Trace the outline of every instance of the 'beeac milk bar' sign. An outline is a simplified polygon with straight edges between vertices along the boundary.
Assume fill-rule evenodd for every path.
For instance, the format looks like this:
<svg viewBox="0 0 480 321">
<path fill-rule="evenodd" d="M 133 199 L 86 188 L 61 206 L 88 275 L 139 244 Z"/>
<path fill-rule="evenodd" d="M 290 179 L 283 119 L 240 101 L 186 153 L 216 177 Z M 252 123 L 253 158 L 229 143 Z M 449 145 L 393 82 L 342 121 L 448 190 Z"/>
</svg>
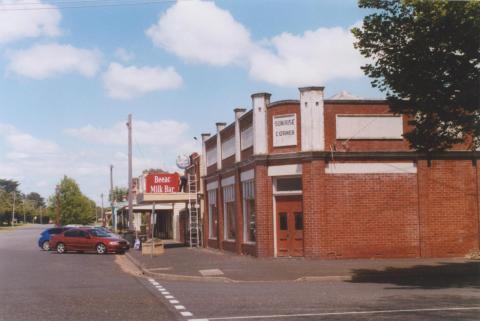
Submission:
<svg viewBox="0 0 480 321">
<path fill-rule="evenodd" d="M 175 193 L 179 191 L 179 175 L 176 173 L 151 173 L 147 175 L 145 180 L 146 182 L 146 193 Z"/>
<path fill-rule="evenodd" d="M 296 114 L 291 114 L 287 115 L 273 116 L 273 147 L 289 146 L 293 146 L 297 145 L 297 137 Z"/>
</svg>

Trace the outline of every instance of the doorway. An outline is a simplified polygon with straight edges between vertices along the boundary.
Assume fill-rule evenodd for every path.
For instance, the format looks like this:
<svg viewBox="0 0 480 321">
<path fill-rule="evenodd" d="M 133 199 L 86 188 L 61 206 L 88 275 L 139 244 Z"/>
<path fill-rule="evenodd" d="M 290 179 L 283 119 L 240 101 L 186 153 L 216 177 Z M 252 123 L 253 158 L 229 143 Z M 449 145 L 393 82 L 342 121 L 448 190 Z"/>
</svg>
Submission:
<svg viewBox="0 0 480 321">
<path fill-rule="evenodd" d="M 155 226 L 155 234 L 157 238 L 164 239 L 173 239 L 173 224 L 172 226 L 173 221 L 172 219 L 173 215 L 173 211 L 171 210 L 158 210 L 156 212 L 157 214 L 157 218 Z"/>
<path fill-rule="evenodd" d="M 302 196 L 276 196 L 276 217 L 277 239 L 277 257 L 302 257 L 304 254 L 303 225 L 303 219 Z"/>
</svg>

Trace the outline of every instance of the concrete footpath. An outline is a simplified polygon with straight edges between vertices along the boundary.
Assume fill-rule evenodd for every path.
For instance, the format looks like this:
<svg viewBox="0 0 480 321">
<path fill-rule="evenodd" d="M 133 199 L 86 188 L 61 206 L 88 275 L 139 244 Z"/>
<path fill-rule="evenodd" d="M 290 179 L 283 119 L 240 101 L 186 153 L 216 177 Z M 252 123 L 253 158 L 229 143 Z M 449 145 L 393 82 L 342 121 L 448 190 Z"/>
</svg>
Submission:
<svg viewBox="0 0 480 321">
<path fill-rule="evenodd" d="M 179 247 L 166 249 L 164 254 L 156 257 L 142 256 L 140 251 L 132 249 L 125 255 L 147 275 L 168 279 L 229 282 L 262 281 L 307 281 L 338 280 L 354 282 L 386 281 L 405 282 L 408 286 L 408 280 L 414 279 L 429 283 L 430 279 L 434 284 L 444 281 L 460 285 L 464 283 L 473 284 L 480 286 L 480 260 L 474 260 L 462 258 L 414 259 L 354 259 L 330 260 L 295 258 L 257 258 L 200 248 Z"/>
</svg>

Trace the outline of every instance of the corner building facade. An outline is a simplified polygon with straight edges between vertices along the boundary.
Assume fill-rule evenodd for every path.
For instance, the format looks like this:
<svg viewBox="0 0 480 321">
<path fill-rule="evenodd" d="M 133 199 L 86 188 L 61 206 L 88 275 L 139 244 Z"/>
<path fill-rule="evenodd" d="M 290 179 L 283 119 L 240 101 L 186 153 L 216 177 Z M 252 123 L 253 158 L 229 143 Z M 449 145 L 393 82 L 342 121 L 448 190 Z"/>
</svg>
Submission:
<svg viewBox="0 0 480 321">
<path fill-rule="evenodd" d="M 386 100 L 324 99 L 323 87 L 300 88 L 300 99 L 271 102 L 269 93 L 252 94 L 252 109 L 234 109 L 235 120 L 232 124 L 218 123 L 215 135 L 203 134 L 204 197 L 203 244 L 207 247 L 261 257 L 371 258 L 461 256 L 479 249 L 479 214 L 480 172 L 477 166 L 478 152 L 467 151 L 465 146 L 456 146 L 450 151 L 427 155 L 410 150 L 408 142 L 401 135 L 411 127 L 406 116 L 391 114 Z"/>
</svg>

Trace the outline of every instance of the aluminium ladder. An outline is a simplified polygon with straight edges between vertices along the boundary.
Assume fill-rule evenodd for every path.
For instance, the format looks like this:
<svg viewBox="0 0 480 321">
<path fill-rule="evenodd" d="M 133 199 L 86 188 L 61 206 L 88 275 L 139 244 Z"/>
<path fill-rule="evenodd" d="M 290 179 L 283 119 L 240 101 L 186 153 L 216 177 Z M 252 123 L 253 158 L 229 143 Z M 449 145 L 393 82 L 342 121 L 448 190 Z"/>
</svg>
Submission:
<svg viewBox="0 0 480 321">
<path fill-rule="evenodd" d="M 199 211 L 198 194 L 197 177 L 194 173 L 193 175 L 189 174 L 187 178 L 188 191 L 189 197 L 188 205 L 189 221 L 189 247 L 199 247 L 201 244 Z"/>
</svg>

